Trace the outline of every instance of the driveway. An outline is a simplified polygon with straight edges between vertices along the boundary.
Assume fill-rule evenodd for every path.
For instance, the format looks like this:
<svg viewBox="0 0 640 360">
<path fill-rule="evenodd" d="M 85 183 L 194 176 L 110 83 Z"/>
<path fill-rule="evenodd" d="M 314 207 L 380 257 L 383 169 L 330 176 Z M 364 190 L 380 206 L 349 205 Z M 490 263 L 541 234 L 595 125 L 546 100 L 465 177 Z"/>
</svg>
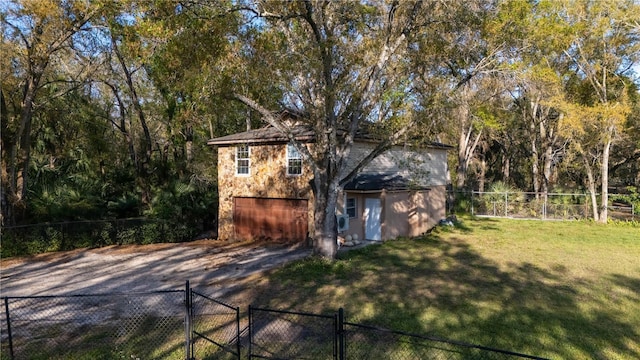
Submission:
<svg viewBox="0 0 640 360">
<path fill-rule="evenodd" d="M 10 259 L 0 262 L 1 277 L 0 288 L 1 296 L 26 296 L 88 294 L 131 292 L 145 292 L 163 290 L 179 290 L 184 288 L 185 281 L 189 280 L 192 287 L 205 291 L 209 296 L 220 297 L 234 288 L 233 284 L 241 279 L 282 266 L 289 262 L 307 257 L 311 254 L 311 249 L 298 246 L 282 246 L 258 244 L 234 244 L 224 243 L 213 240 L 200 240 L 195 242 L 176 244 L 159 244 L 140 246 L 114 246 L 105 248 L 45 254 L 23 259 Z"/>
</svg>

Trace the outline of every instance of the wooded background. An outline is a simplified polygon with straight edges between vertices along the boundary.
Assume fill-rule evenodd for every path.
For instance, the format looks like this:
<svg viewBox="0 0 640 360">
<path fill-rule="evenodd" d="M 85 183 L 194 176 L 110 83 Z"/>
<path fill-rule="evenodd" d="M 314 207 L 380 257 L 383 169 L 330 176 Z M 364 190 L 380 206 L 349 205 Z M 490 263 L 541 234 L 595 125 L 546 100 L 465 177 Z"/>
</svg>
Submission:
<svg viewBox="0 0 640 360">
<path fill-rule="evenodd" d="M 640 178 L 640 107 L 638 68 L 640 49 L 640 4 L 636 1 L 407 1 L 328 2 L 314 1 L 248 1 L 19 0 L 0 3 L 2 30 L 1 57 L 1 185 L 2 221 L 4 225 L 143 216 L 183 223 L 213 223 L 217 206 L 216 153 L 206 146 L 207 139 L 265 125 L 265 112 L 292 109 L 311 118 L 316 132 L 369 125 L 396 142 L 443 142 L 457 147 L 449 156 L 455 190 L 489 190 L 491 184 L 530 192 L 575 191 L 592 193 L 595 220 L 606 221 L 608 189 L 630 193 L 630 201 L 637 201 Z M 331 174 L 333 162 L 310 155 L 306 159 Z M 327 137 L 341 148 L 339 143 L 350 139 Z"/>
</svg>

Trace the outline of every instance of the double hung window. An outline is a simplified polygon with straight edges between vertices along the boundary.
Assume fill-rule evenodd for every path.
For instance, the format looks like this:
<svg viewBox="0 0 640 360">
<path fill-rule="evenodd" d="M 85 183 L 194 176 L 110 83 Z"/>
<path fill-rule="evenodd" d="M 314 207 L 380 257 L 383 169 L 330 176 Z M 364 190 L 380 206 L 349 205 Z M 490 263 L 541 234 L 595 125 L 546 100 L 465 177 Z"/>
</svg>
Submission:
<svg viewBox="0 0 640 360">
<path fill-rule="evenodd" d="M 302 159 L 301 155 L 296 148 L 291 144 L 287 144 L 287 175 L 293 176 L 302 175 Z"/>
<path fill-rule="evenodd" d="M 357 206 L 356 199 L 354 198 L 347 198 L 346 201 L 346 213 L 349 217 L 350 218 L 356 218 L 357 214 Z"/>
<path fill-rule="evenodd" d="M 244 144 L 236 147 L 236 175 L 241 175 L 246 176 L 250 175 L 250 149 L 248 145 Z"/>
</svg>

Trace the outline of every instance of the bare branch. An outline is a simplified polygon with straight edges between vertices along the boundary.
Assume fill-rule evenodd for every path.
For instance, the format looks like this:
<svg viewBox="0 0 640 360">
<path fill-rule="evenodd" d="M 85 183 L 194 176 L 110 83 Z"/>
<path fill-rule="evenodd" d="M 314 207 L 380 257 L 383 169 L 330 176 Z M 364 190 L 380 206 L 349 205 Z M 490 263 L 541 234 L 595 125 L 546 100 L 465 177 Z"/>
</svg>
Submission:
<svg viewBox="0 0 640 360">
<path fill-rule="evenodd" d="M 409 129 L 413 128 L 415 121 L 411 121 L 409 124 L 393 134 L 388 138 L 378 143 L 376 147 L 364 158 L 344 177 L 340 180 L 339 185 L 342 187 L 356 176 L 358 172 L 366 166 L 374 159 L 398 143 L 407 133 Z"/>
<path fill-rule="evenodd" d="M 310 160 L 314 159 L 307 147 L 305 146 L 297 140 L 291 128 L 285 124 L 279 116 L 274 115 L 274 113 L 265 108 L 252 99 L 241 94 L 234 93 L 232 97 L 241 102 L 250 108 L 258 112 L 264 120 L 283 134 L 297 149 L 305 159 Z"/>
</svg>

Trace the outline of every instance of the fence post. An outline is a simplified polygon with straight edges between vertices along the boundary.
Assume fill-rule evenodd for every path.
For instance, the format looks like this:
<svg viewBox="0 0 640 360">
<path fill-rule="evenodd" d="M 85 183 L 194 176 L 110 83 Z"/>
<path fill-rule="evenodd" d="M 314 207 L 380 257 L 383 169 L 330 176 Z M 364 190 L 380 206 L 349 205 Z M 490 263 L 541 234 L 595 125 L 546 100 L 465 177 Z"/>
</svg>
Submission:
<svg viewBox="0 0 640 360">
<path fill-rule="evenodd" d="M 191 292 L 189 280 L 187 279 L 185 287 L 185 356 L 186 360 L 192 360 L 191 347 L 191 315 L 192 317 L 191 310 L 192 306 L 191 301 Z"/>
<path fill-rule="evenodd" d="M 338 329 L 337 333 L 338 339 L 338 360 L 345 360 L 345 341 L 344 318 L 344 309 L 339 307 L 337 325 Z"/>
<path fill-rule="evenodd" d="M 252 307 L 250 304 L 248 307 L 248 325 L 249 329 L 248 344 L 248 358 L 252 360 L 252 352 L 253 330 Z"/>
<path fill-rule="evenodd" d="M 508 217 L 508 192 L 505 192 L 505 217 Z"/>
<path fill-rule="evenodd" d="M 12 360 L 15 359 L 13 346 L 12 337 L 11 326 L 9 310 L 9 304 L 8 297 L 4 297 L 5 313 L 7 324 L 7 336 L 8 334 L 9 347 L 10 357 Z"/>
<path fill-rule="evenodd" d="M 235 308 L 236 312 L 236 325 L 237 335 L 236 333 L 237 339 L 237 345 L 236 347 L 238 356 L 238 360 L 242 359 L 241 358 L 241 340 L 240 335 L 241 337 L 240 326 L 240 309 L 241 308 L 237 307 Z"/>
</svg>

